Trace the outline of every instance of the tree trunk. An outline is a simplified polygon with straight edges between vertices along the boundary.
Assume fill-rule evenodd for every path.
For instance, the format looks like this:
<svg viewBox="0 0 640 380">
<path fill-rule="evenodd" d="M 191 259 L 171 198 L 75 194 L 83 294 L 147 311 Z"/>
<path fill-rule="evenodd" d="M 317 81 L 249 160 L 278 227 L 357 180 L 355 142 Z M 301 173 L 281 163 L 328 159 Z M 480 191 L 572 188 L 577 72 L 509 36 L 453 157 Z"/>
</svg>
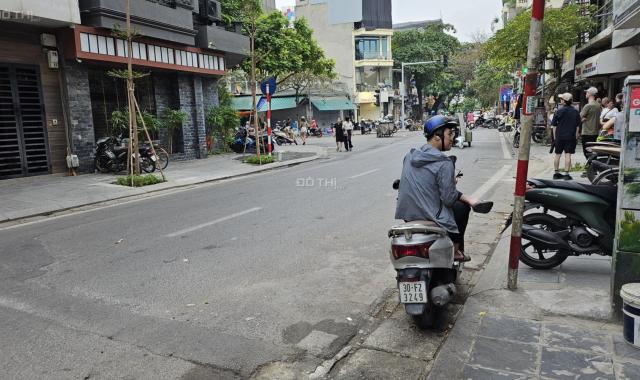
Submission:
<svg viewBox="0 0 640 380">
<path fill-rule="evenodd" d="M 258 119 L 258 113 L 256 105 L 256 73 L 255 40 L 255 35 L 253 34 L 250 39 L 251 59 L 251 63 L 252 67 L 251 72 L 251 80 L 252 102 L 252 112 L 254 120 L 255 139 L 256 151 L 257 156 L 260 157 L 260 131 Z M 262 162 L 259 160 L 260 164 Z"/>
<path fill-rule="evenodd" d="M 416 84 L 417 88 L 416 86 L 418 97 L 418 109 L 419 114 L 414 116 L 416 120 L 418 120 L 422 119 L 422 115 L 423 115 L 425 111 L 423 99 L 423 92 L 421 86 L 421 84 L 417 83 Z"/>
</svg>

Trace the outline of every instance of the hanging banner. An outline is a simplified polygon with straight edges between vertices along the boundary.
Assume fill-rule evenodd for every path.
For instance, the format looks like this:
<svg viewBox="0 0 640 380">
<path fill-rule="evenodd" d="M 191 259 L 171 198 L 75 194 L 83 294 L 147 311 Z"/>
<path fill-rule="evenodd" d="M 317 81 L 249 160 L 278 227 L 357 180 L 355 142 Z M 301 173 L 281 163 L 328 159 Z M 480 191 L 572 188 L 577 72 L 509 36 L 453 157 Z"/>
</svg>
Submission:
<svg viewBox="0 0 640 380">
<path fill-rule="evenodd" d="M 640 86 L 634 86 L 630 88 L 630 99 L 629 106 L 630 104 L 629 121 L 629 132 L 640 132 Z"/>
</svg>

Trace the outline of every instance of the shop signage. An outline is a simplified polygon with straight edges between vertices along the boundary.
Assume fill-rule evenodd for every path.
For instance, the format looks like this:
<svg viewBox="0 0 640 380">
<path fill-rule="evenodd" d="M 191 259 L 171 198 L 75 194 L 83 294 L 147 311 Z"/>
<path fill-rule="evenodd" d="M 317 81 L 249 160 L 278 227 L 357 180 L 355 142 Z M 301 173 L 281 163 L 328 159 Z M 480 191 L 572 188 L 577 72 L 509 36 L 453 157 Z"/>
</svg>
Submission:
<svg viewBox="0 0 640 380">
<path fill-rule="evenodd" d="M 637 12 L 640 8 L 640 1 L 636 0 L 613 0 L 613 21 L 616 28 L 622 24 L 622 22 L 632 18 L 631 16 L 635 10 Z M 624 28 L 633 28 L 638 27 L 638 25 L 625 25 Z M 629 24 L 626 21 L 625 24 Z"/>
<path fill-rule="evenodd" d="M 629 132 L 640 132 L 640 86 L 634 86 L 630 88 L 630 97 L 629 110 L 630 108 L 629 117 Z"/>
</svg>

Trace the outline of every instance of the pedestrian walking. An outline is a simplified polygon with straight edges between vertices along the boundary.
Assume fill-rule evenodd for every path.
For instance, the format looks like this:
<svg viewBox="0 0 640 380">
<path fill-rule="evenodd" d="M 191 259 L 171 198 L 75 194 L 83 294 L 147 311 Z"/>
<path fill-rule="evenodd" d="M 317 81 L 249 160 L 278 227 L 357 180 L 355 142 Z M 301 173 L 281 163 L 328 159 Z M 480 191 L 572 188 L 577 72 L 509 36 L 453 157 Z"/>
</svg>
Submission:
<svg viewBox="0 0 640 380">
<path fill-rule="evenodd" d="M 572 178 L 569 174 L 571 167 L 571 155 L 575 153 L 579 131 L 582 121 L 582 119 L 579 111 L 572 106 L 573 95 L 569 93 L 564 93 L 559 96 L 565 105 L 557 111 L 552 122 L 554 128 L 555 143 L 554 172 L 553 179 L 557 179 L 571 180 Z M 560 173 L 559 168 L 560 159 L 563 153 L 565 157 L 565 170 L 564 175 Z"/>
<path fill-rule="evenodd" d="M 588 104 L 584 106 L 580 113 L 582 124 L 581 131 L 583 152 L 585 159 L 589 159 L 589 154 L 587 151 L 587 143 L 594 142 L 597 140 L 600 129 L 600 115 L 602 110 L 601 105 L 597 102 L 596 97 L 598 90 L 593 86 L 586 90 Z"/>
<path fill-rule="evenodd" d="M 352 135 L 354 127 L 349 117 L 346 117 L 344 123 L 343 121 L 344 139 L 345 148 L 347 151 L 351 151 L 353 147 L 352 142 Z"/>
<path fill-rule="evenodd" d="M 336 123 L 333 125 L 336 144 L 336 149 L 339 153 L 341 150 L 341 145 L 344 141 L 345 139 L 343 127 L 343 123 L 341 118 L 338 118 Z"/>
<path fill-rule="evenodd" d="M 300 127 L 300 134 L 303 145 L 306 145 L 307 136 L 309 128 L 309 125 L 307 121 L 306 122 L 306 117 L 302 116 L 301 118 Z"/>
</svg>

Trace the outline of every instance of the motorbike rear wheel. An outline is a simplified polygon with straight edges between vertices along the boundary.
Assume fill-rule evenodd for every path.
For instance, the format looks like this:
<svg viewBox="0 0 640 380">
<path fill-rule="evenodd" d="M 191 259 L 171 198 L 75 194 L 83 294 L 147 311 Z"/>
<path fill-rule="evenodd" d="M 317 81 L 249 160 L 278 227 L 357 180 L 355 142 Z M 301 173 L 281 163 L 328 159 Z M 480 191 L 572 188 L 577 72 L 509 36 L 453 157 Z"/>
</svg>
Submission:
<svg viewBox="0 0 640 380">
<path fill-rule="evenodd" d="M 153 173 L 156 169 L 156 163 L 149 157 L 140 157 L 140 169 L 146 173 Z"/>
<path fill-rule="evenodd" d="M 421 329 L 430 329 L 434 327 L 438 319 L 442 309 L 431 304 L 428 304 L 424 313 L 420 315 L 413 315 L 412 317 L 416 325 Z"/>
<path fill-rule="evenodd" d="M 608 186 L 617 186 L 618 182 L 619 172 L 619 168 L 612 168 L 599 173 L 592 183 L 593 185 Z"/>
<path fill-rule="evenodd" d="M 102 173 L 107 173 L 111 171 L 111 168 L 110 163 L 108 158 L 102 155 L 100 155 L 95 157 L 94 161 L 94 165 L 95 169 Z"/>
<path fill-rule="evenodd" d="M 535 247 L 533 243 L 526 240 L 523 236 L 520 257 L 520 261 L 532 268 L 542 270 L 551 269 L 559 265 L 565 261 L 571 252 L 564 250 L 556 250 L 542 249 Z M 560 230 L 556 223 L 557 219 L 547 214 L 536 213 L 530 214 L 524 216 L 523 221 L 526 224 L 553 232 Z M 546 254 L 551 254 L 550 256 Z"/>
</svg>

